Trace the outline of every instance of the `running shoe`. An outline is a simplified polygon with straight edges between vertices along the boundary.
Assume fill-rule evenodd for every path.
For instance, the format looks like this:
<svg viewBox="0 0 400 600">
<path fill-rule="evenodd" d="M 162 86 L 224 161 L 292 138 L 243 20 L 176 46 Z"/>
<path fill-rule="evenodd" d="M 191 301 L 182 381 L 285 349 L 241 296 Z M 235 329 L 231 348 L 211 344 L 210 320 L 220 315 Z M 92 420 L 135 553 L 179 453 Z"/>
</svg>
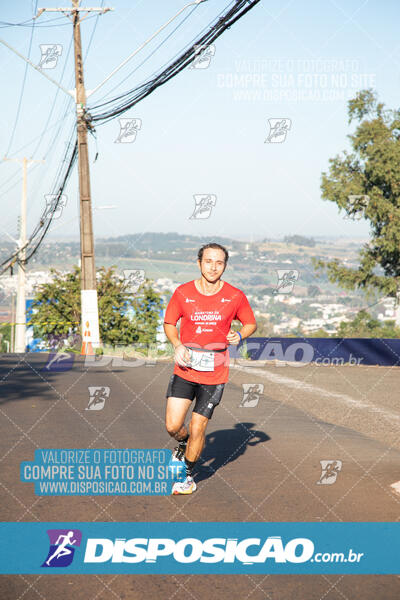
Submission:
<svg viewBox="0 0 400 600">
<path fill-rule="evenodd" d="M 172 493 L 173 495 L 184 494 L 184 495 L 191 494 L 197 489 L 196 483 L 194 481 L 193 477 L 187 476 L 185 480 L 182 482 L 175 482 L 172 488 Z"/>
<path fill-rule="evenodd" d="M 179 446 L 175 447 L 173 452 L 172 455 L 172 460 L 175 460 L 179 461 L 184 462 L 184 458 L 186 449 L 186 444 L 182 445 L 183 444 L 179 444 Z"/>
</svg>

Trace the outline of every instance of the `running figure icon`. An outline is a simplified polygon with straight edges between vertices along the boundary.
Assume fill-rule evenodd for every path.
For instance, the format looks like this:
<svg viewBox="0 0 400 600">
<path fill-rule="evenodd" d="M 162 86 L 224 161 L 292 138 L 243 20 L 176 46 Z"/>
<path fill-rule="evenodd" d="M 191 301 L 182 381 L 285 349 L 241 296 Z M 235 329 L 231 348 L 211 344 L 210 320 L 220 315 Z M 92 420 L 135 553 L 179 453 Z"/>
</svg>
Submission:
<svg viewBox="0 0 400 600">
<path fill-rule="evenodd" d="M 50 556 L 46 562 L 47 565 L 50 566 L 50 562 L 55 558 L 60 558 L 67 555 L 72 554 L 71 548 L 67 548 L 67 545 L 72 545 L 78 542 L 76 539 L 71 539 L 74 535 L 73 531 L 70 531 L 65 535 L 60 534 L 56 542 L 57 547 L 54 553 Z M 60 542 L 61 538 L 64 541 Z"/>
</svg>

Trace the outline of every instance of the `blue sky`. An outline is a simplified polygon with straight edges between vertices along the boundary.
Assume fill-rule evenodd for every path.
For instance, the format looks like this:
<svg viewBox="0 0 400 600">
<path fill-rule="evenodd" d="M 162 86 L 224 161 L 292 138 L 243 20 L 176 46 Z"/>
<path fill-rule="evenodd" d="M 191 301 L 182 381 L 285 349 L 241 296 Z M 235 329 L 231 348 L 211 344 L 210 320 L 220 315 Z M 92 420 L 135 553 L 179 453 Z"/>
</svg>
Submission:
<svg viewBox="0 0 400 600">
<path fill-rule="evenodd" d="M 329 0 L 325 2 L 292 0 L 288 2 L 263 0 L 215 42 L 215 53 L 206 69 L 188 69 L 122 116 L 142 120 L 134 143 L 115 143 L 119 132 L 118 120 L 97 128 L 97 140 L 89 141 L 95 236 L 100 237 L 147 231 L 176 231 L 189 234 L 271 237 L 290 235 L 367 237 L 367 223 L 346 221 L 334 205 L 320 199 L 320 177 L 330 158 L 348 146 L 347 101 L 360 89 L 373 86 L 387 106 L 396 108 L 400 75 L 400 44 L 398 40 L 399 5 L 394 1 Z M 17 124 L 13 132 L 26 64 L 0 44 L 0 67 L 3 80 L 0 108 L 0 156 L 46 158 L 46 163 L 30 167 L 28 178 L 28 232 L 34 227 L 43 209 L 74 122 L 74 102 L 29 66 Z M 103 4 L 114 7 L 112 12 L 83 21 L 82 28 L 86 88 L 92 89 L 159 27 L 186 4 L 185 0 L 117 1 Z M 190 13 L 190 8 L 87 102 L 89 106 L 97 103 L 109 92 L 111 98 L 139 84 L 178 53 L 229 4 L 228 0 L 209 0 Z M 55 68 L 45 72 L 71 90 L 73 86 L 73 54 L 69 50 L 73 27 L 61 13 L 42 14 L 33 33 L 30 58 L 36 65 L 40 59 L 40 44 L 60 44 L 63 50 Z M 0 165 L 0 200 L 3 205 L 1 231 L 16 235 L 21 189 L 21 166 L 3 161 Z M 77 177 L 73 177 L 68 186 L 66 207 L 52 228 L 52 236 L 79 236 Z M 0 36 L 26 56 L 29 51 L 31 29 L 26 27 L 2 27 Z M 35 1 L 21 0 L 3 7 L 1 21 L 20 22 L 32 17 Z M 215 194 L 216 204 L 207 220 L 188 219 L 193 211 L 195 194 Z M 264 143 L 269 133 L 268 119 L 289 119 L 290 128 L 283 143 Z M 162 46 L 148 59 L 150 53 L 172 32 Z M 69 5 L 48 1 L 45 6 Z M 173 28 L 188 17 L 173 34 Z M 100 1 L 85 5 L 98 7 Z"/>
</svg>

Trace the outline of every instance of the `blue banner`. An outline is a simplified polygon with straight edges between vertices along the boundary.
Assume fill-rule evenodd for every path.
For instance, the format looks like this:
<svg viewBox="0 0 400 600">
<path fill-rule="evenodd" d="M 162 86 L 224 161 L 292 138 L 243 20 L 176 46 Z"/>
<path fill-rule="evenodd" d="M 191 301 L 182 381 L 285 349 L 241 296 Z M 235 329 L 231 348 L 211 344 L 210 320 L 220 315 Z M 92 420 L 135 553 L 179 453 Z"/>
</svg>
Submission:
<svg viewBox="0 0 400 600">
<path fill-rule="evenodd" d="M 173 459 L 171 450 L 163 449 L 36 449 L 34 461 L 22 461 L 20 465 L 20 475 L 21 481 L 34 483 L 35 494 L 56 496 L 99 495 L 171 495 L 173 482 L 184 480 L 185 472 L 182 462 Z"/>
<path fill-rule="evenodd" d="M 312 363 L 326 366 L 330 365 L 339 366 L 343 365 L 354 366 L 365 365 L 400 366 L 400 339 L 360 338 L 260 338 L 252 337 L 236 346 L 229 346 L 230 357 L 239 360 L 245 357 L 257 361 L 272 361 L 277 360 L 281 362 L 291 363 L 297 366 L 303 366 Z"/>
<path fill-rule="evenodd" d="M 49 522 L 44 523 L 15 522 L 1 524 L 0 573 L 5 574 L 180 574 L 249 574 L 253 573 L 290 574 L 400 574 L 400 523 L 345 523 L 341 522 L 317 523 L 266 523 L 262 522 L 238 523 L 213 522 L 209 523 L 133 522 L 75 522 L 71 523 Z"/>
</svg>

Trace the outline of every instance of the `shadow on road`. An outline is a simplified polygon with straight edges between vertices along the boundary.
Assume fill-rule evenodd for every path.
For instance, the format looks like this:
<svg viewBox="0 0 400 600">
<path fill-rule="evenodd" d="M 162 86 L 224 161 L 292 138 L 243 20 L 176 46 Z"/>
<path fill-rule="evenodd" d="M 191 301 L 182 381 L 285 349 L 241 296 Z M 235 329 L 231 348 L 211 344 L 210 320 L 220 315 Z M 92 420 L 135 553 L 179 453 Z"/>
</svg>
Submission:
<svg viewBox="0 0 400 600">
<path fill-rule="evenodd" d="M 196 477 L 196 481 L 201 481 L 209 478 L 221 467 L 235 460 L 245 453 L 248 446 L 254 446 L 260 443 L 263 443 L 271 439 L 265 432 L 258 430 L 252 430 L 256 423 L 244 422 L 235 424 L 234 428 L 221 430 L 208 434 L 206 437 L 205 447 L 202 454 Z"/>
<path fill-rule="evenodd" d="M 45 368 L 51 355 L 43 353 L 37 353 L 37 355 L 28 353 L 24 354 L 0 354 L 0 406 L 12 401 L 25 400 L 28 398 L 34 398 L 42 400 L 54 400 L 55 396 L 54 392 L 54 388 L 51 383 L 57 376 L 57 371 Z M 71 364 L 69 368 L 73 368 Z"/>
</svg>

